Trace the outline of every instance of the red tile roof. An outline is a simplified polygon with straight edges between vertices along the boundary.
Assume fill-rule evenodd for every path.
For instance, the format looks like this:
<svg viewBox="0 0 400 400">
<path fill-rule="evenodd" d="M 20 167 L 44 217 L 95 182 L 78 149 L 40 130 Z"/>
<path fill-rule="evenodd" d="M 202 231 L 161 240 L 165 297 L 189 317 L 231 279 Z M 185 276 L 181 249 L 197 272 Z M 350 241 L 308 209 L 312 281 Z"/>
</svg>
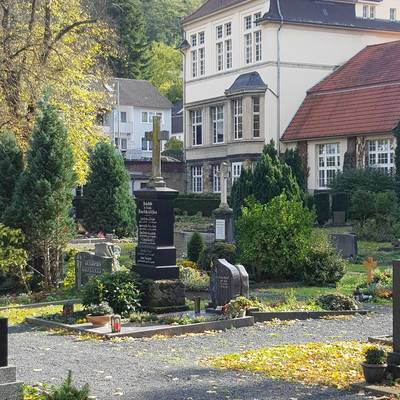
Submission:
<svg viewBox="0 0 400 400">
<path fill-rule="evenodd" d="M 400 41 L 368 46 L 341 67 L 311 89 L 309 90 L 305 99 L 281 139 L 286 142 L 302 140 L 331 137 L 378 133 L 389 133 L 398 125 L 400 118 Z"/>
</svg>

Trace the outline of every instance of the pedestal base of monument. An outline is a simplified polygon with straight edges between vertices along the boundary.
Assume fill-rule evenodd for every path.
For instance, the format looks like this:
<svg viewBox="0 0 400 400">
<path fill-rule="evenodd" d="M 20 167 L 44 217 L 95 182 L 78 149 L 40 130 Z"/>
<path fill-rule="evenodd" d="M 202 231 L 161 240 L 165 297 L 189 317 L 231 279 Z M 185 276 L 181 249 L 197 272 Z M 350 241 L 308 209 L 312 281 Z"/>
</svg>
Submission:
<svg viewBox="0 0 400 400">
<path fill-rule="evenodd" d="M 215 220 L 215 235 L 216 241 L 221 241 L 230 243 L 234 243 L 234 223 L 233 210 L 227 207 L 223 207 L 217 209 L 213 211 L 213 213 Z"/>
<path fill-rule="evenodd" d="M 23 383 L 16 380 L 16 368 L 10 366 L 6 367 L 0 367 L 0 400 L 23 400 Z"/>
<path fill-rule="evenodd" d="M 144 294 L 142 302 L 142 306 L 144 310 L 155 313 L 162 313 L 184 311 L 188 310 L 188 306 L 186 305 L 185 292 L 185 287 L 181 280 L 176 279 L 174 280 L 145 280 L 143 284 L 143 290 Z"/>
<path fill-rule="evenodd" d="M 388 361 L 387 359 L 388 367 L 388 371 L 392 376 L 394 381 L 395 380 L 400 378 L 400 353 L 394 352 L 390 352 L 392 353 L 388 353 Z"/>
</svg>

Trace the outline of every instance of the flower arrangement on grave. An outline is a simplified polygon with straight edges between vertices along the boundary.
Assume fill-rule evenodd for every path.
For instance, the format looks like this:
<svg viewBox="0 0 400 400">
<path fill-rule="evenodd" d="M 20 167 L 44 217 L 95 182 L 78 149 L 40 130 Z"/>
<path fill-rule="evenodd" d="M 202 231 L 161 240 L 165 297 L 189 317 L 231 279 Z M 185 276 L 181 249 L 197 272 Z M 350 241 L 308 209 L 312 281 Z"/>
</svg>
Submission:
<svg viewBox="0 0 400 400">
<path fill-rule="evenodd" d="M 364 376 L 367 383 L 380 383 L 384 380 L 386 372 L 387 366 L 387 355 L 385 351 L 381 348 L 376 346 L 372 346 L 365 351 L 365 361 L 361 364 L 363 368 Z"/>
<path fill-rule="evenodd" d="M 107 302 L 103 302 L 97 305 L 91 305 L 85 308 L 88 314 L 86 316 L 87 320 L 92 323 L 94 327 L 101 327 L 107 325 L 110 321 L 111 316 L 113 312 L 112 308 L 111 308 Z"/>
<path fill-rule="evenodd" d="M 246 315 L 246 311 L 253 306 L 253 304 L 251 300 L 243 296 L 241 296 L 232 300 L 227 304 L 223 307 L 223 313 L 230 318 L 236 318 L 243 317 Z"/>
</svg>

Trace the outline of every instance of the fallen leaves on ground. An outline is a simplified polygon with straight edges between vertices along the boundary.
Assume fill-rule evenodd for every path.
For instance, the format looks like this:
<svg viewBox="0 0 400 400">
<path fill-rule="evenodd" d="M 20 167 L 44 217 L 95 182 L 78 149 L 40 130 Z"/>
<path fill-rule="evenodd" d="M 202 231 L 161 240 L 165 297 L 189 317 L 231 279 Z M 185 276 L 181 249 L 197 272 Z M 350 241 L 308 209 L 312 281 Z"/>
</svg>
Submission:
<svg viewBox="0 0 400 400">
<path fill-rule="evenodd" d="M 210 359 L 209 363 L 214 367 L 224 369 L 243 370 L 263 374 L 272 379 L 280 379 L 301 382 L 307 384 L 317 384 L 325 386 L 332 386 L 340 389 L 347 388 L 352 384 L 358 382 L 363 379 L 362 370 L 360 364 L 363 360 L 365 350 L 372 345 L 370 343 L 352 342 L 312 343 L 297 345 L 289 345 L 266 348 L 237 354 L 232 354 Z"/>
</svg>

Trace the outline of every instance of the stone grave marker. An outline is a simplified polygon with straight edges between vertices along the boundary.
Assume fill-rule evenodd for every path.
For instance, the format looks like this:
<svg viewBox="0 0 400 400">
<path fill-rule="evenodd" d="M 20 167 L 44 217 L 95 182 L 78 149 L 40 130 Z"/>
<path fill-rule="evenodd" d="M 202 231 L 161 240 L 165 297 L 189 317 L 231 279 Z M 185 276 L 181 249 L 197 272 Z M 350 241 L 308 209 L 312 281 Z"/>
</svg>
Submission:
<svg viewBox="0 0 400 400">
<path fill-rule="evenodd" d="M 22 382 L 17 381 L 16 372 L 16 368 L 8 365 L 8 320 L 5 318 L 0 318 L 0 399 L 11 400 L 22 400 L 23 396 L 23 391 Z"/>
<path fill-rule="evenodd" d="M 358 256 L 358 251 L 357 236 L 353 234 L 349 233 L 337 233 L 329 235 L 331 240 L 333 244 L 336 248 L 338 252 L 342 255 L 343 258 L 348 259 L 354 259 Z"/>
<path fill-rule="evenodd" d="M 210 280 L 211 306 L 214 309 L 225 305 L 235 298 L 241 296 L 249 297 L 249 278 L 247 272 L 244 267 L 240 265 L 236 266 L 231 264 L 224 259 L 218 259 L 212 269 Z"/>
<path fill-rule="evenodd" d="M 76 279 L 76 284 L 77 288 L 80 288 L 86 284 L 90 279 L 103 275 L 104 273 L 108 273 L 112 272 L 114 259 L 113 257 L 97 255 L 96 253 L 92 252 L 81 252 L 76 255 L 75 265 Z"/>
</svg>

